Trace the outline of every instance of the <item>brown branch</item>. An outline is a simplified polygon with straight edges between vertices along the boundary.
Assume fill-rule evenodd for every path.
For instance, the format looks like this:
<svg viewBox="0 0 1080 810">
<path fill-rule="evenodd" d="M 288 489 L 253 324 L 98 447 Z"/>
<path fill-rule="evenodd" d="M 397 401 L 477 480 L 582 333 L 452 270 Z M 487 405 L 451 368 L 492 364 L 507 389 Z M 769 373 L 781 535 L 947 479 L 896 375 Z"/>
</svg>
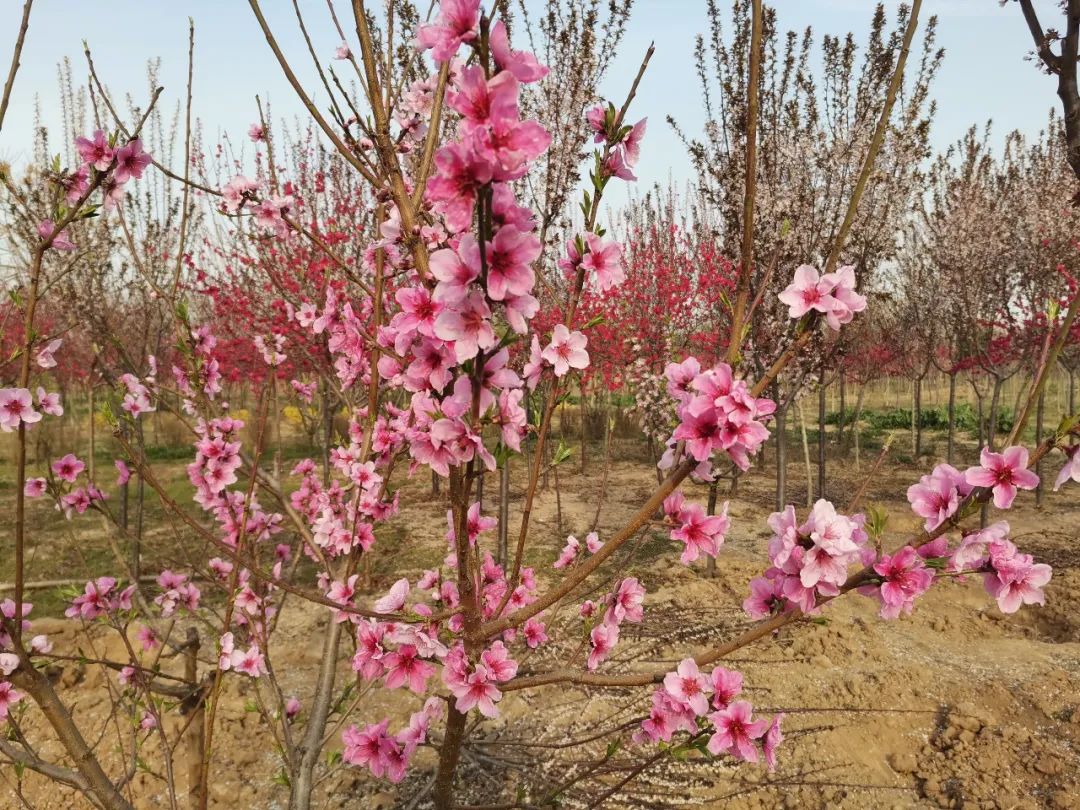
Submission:
<svg viewBox="0 0 1080 810">
<path fill-rule="evenodd" d="M 2 99 L 0 99 L 0 131 L 2 128 L 14 84 L 15 78 L 20 65 L 21 54 L 27 33 L 31 8 L 33 0 L 25 0 L 21 21 L 7 78 L 4 86 Z"/>
</svg>

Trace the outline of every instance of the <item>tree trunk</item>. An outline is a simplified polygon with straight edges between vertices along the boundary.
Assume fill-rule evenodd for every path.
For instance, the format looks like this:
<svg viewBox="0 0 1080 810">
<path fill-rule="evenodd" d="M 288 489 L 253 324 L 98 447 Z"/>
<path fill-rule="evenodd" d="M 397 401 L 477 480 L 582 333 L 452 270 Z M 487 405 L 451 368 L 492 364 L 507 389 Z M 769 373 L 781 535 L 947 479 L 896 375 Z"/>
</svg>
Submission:
<svg viewBox="0 0 1080 810">
<path fill-rule="evenodd" d="M 921 422 L 922 410 L 922 377 L 915 379 L 914 390 L 913 418 L 914 426 L 914 445 L 913 447 L 914 459 L 917 464 L 921 456 L 922 446 L 922 426 Z"/>
<path fill-rule="evenodd" d="M 864 398 L 865 390 L 865 385 L 860 385 L 854 414 L 851 427 L 854 433 L 855 447 L 855 457 L 856 471 L 860 470 L 860 460 L 861 440 L 860 421 Z"/>
<path fill-rule="evenodd" d="M 947 451 L 947 463 L 952 465 L 954 461 L 955 443 L 955 410 L 956 388 L 956 375 L 953 371 L 949 376 L 948 422 Z"/>
<path fill-rule="evenodd" d="M 817 492 L 819 498 L 825 498 L 826 452 L 826 387 L 823 377 L 819 388 L 818 403 L 818 426 L 819 432 L 817 448 Z"/>
<path fill-rule="evenodd" d="M 1045 387 L 1040 392 L 1037 402 L 1035 426 L 1035 442 L 1036 446 L 1041 444 L 1043 437 L 1043 433 L 1045 410 Z M 1043 469 L 1042 458 L 1040 457 L 1035 466 L 1035 471 L 1039 478 L 1039 483 L 1036 488 L 1035 492 L 1036 502 L 1036 508 L 1041 508 L 1043 504 L 1044 487 L 1042 480 L 1042 473 Z M 1018 441 L 1022 442 L 1022 437 L 1018 437 Z"/>
<path fill-rule="evenodd" d="M 994 450 L 998 424 L 1000 407 L 1001 393 L 1004 382 L 1001 378 L 995 376 L 995 379 L 991 401 L 989 423 L 987 429 L 987 446 L 990 450 Z"/>
<path fill-rule="evenodd" d="M 845 378 L 842 373 L 839 378 L 839 410 L 836 442 L 839 447 L 843 448 L 843 442 L 845 425 L 846 391 Z"/>
<path fill-rule="evenodd" d="M 584 475 L 586 471 L 587 439 L 587 409 L 586 405 L 584 385 L 582 385 L 580 392 L 580 419 L 581 423 L 580 428 L 581 448 L 580 471 Z"/>
<path fill-rule="evenodd" d="M 96 484 L 98 483 L 96 476 L 96 449 L 95 416 L 95 390 L 92 380 L 88 388 L 88 406 L 89 448 L 88 469 L 89 479 Z"/>
<path fill-rule="evenodd" d="M 499 497 L 498 550 L 498 562 L 505 567 L 508 563 L 508 538 L 509 506 L 510 458 L 506 457 L 500 470 Z"/>
<path fill-rule="evenodd" d="M 196 694 L 195 705 L 190 709 L 192 716 L 186 734 L 188 769 L 188 788 L 189 804 L 193 810 L 199 810 L 200 797 L 204 788 L 202 784 L 202 769 L 201 764 L 204 756 L 205 736 L 204 700 L 202 694 Z M 198 654 L 200 646 L 198 630 L 194 627 L 188 627 L 184 649 L 185 671 L 185 679 L 191 683 L 198 683 Z"/>
<path fill-rule="evenodd" d="M 719 478 L 714 478 L 710 485 L 707 506 L 707 514 L 710 516 L 715 515 L 718 493 Z M 715 558 L 711 556 L 706 556 L 706 576 L 712 578 L 716 578 L 716 562 Z"/>
<path fill-rule="evenodd" d="M 432 469 L 431 478 L 432 494 L 433 498 L 438 498 L 440 493 L 440 475 Z"/>
<path fill-rule="evenodd" d="M 797 401 L 796 403 L 799 419 L 805 467 L 806 479 L 806 492 L 807 508 L 811 507 L 813 502 L 813 475 L 807 434 L 805 420 L 805 415 L 801 403 Z"/>
<path fill-rule="evenodd" d="M 485 478 L 485 468 L 481 466 L 476 481 L 476 501 L 479 505 L 480 512 L 483 513 L 484 482 Z"/>
<path fill-rule="evenodd" d="M 782 511 L 786 504 L 786 475 L 787 453 L 787 433 L 786 428 L 787 406 L 783 405 L 777 408 L 775 429 L 776 441 L 776 467 L 775 510 Z"/>
</svg>

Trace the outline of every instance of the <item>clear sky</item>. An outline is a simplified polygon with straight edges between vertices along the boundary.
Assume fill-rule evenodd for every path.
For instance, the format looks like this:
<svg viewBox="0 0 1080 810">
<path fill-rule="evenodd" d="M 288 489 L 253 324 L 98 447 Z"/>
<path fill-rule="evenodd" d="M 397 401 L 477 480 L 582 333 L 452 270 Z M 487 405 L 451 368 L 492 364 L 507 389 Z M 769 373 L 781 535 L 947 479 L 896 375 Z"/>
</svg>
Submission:
<svg viewBox="0 0 1080 810">
<path fill-rule="evenodd" d="M 100 73 L 115 96 L 131 92 L 139 100 L 146 99 L 146 59 L 160 56 L 165 109 L 170 112 L 184 96 L 188 16 L 196 22 L 195 115 L 202 120 L 209 144 L 224 130 L 240 140 L 256 116 L 254 98 L 257 93 L 272 102 L 275 118 L 295 115 L 299 108 L 244 0 L 36 0 L 13 100 L 0 139 L 0 158 L 19 165 L 28 159 L 36 103 L 41 105 L 43 124 L 55 128 L 58 99 L 56 64 L 66 55 L 73 59 L 77 79 L 86 76 L 81 41 L 89 41 Z M 933 91 L 939 107 L 932 138 L 939 149 L 957 139 L 969 125 L 993 118 L 998 135 L 1014 128 L 1035 133 L 1045 122 L 1048 109 L 1057 106 L 1054 81 L 1025 59 L 1033 47 L 1015 2 L 1000 6 L 998 0 L 924 0 L 924 14 L 940 16 L 938 38 L 947 55 Z M 691 133 L 699 133 L 702 116 L 691 56 L 695 33 L 705 30 L 704 0 L 638 0 L 620 54 L 602 89 L 621 100 L 650 41 L 658 47 L 631 116 L 650 116 L 639 187 L 671 177 L 680 182 L 689 178 L 689 165 L 681 145 L 664 120 L 670 113 Z M 874 4 L 873 0 L 774 0 L 782 27 L 799 30 L 811 25 L 818 33 L 866 32 Z M 305 81 L 311 79 L 310 62 L 296 28 L 290 0 L 263 0 L 262 6 L 284 48 Z M 324 0 L 300 0 L 317 48 L 329 58 L 338 41 L 330 26 Z M 18 0 L 1 0 L 0 5 L 0 65 L 6 71 L 22 3 Z M 1036 0 L 1046 26 L 1058 25 L 1055 0 Z M 318 82 L 307 81 L 317 102 L 325 100 Z M 899 0 L 886 0 L 891 9 Z"/>
</svg>

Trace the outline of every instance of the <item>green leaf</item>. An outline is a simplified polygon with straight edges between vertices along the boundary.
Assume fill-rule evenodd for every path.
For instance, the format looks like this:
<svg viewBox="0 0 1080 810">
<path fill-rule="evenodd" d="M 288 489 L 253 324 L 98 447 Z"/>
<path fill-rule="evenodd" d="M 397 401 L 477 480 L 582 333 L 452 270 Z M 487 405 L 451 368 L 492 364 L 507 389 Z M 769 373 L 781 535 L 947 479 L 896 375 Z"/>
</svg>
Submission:
<svg viewBox="0 0 1080 810">
<path fill-rule="evenodd" d="M 572 450 L 566 446 L 560 438 L 560 443 L 554 454 L 551 466 L 555 467 L 569 459 L 572 455 Z"/>
<path fill-rule="evenodd" d="M 588 329 L 602 324 L 606 322 L 606 315 L 602 314 L 599 314 L 586 323 L 584 328 Z"/>
</svg>

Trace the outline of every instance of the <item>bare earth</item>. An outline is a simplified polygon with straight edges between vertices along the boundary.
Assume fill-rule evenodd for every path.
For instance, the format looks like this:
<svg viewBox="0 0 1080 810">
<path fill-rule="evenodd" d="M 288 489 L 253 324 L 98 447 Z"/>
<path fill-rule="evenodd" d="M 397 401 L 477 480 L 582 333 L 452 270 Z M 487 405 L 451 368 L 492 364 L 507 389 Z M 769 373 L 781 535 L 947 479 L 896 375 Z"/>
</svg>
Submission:
<svg viewBox="0 0 1080 810">
<path fill-rule="evenodd" d="M 1003 617 L 978 581 L 941 583 L 919 602 L 913 616 L 887 623 L 877 618 L 875 602 L 853 594 L 828 607 L 824 623 L 804 622 L 739 653 L 725 665 L 742 670 L 758 712 L 787 711 L 780 765 L 774 775 L 754 766 L 664 758 L 605 803 L 606 807 L 857 808 L 1080 808 L 1080 500 L 1076 486 L 1048 495 L 1039 513 L 1029 492 L 1008 516 L 1017 545 L 1055 567 L 1045 606 Z M 749 580 L 764 567 L 773 482 L 772 461 L 742 480 L 730 506 L 733 527 L 712 579 L 699 564 L 682 566 L 662 527 L 653 527 L 631 545 L 593 598 L 627 573 L 639 577 L 648 590 L 645 626 L 625 629 L 617 653 L 603 668 L 611 673 L 671 664 L 693 649 L 735 636 L 747 623 L 740 607 Z M 565 806 L 586 806 L 653 752 L 623 747 L 605 761 L 606 739 L 572 752 L 549 746 L 629 722 L 647 711 L 649 689 L 588 695 L 564 686 L 504 698 L 501 719 L 485 725 L 464 760 L 462 800 L 484 803 L 513 796 L 516 785 L 531 785 L 533 800 L 593 762 L 596 778 L 561 795 Z M 256 692 L 246 678 L 232 678 L 220 712 L 213 753 L 212 806 L 284 808 L 288 790 L 270 782 L 280 766 L 257 714 L 244 709 Z M 380 556 L 371 573 L 371 592 L 377 594 L 398 576 L 415 577 L 445 552 L 445 504 L 433 497 L 425 479 L 405 488 L 395 554 Z M 601 496 L 601 460 L 594 452 L 588 476 L 577 472 L 576 458 L 561 468 L 562 534 L 557 521 L 554 486 L 542 493 L 532 530 L 533 563 L 546 579 L 567 533 L 586 534 Z M 306 689 L 319 658 L 325 610 L 292 602 L 279 625 L 271 660 L 286 689 L 307 703 Z M 365 808 L 406 806 L 430 781 L 433 751 L 420 752 L 407 780 L 395 788 L 353 768 L 334 768 L 320 786 L 324 807 Z M 106 679 L 116 691 L 115 673 L 103 674 L 99 667 L 69 663 L 57 671 L 62 697 L 104 734 L 98 751 L 113 751 L 120 728 L 101 725 L 108 704 Z M 648 495 L 655 478 L 646 461 L 613 461 L 599 525 L 603 539 Z M 924 469 L 891 464 L 873 480 L 866 498 L 891 512 L 885 547 L 895 546 L 919 526 L 899 497 Z M 540 653 L 521 657 L 522 673 L 583 661 L 582 636 L 574 605 L 568 605 L 549 624 L 555 643 Z M 406 692 L 366 695 L 351 721 L 363 724 L 389 716 L 394 731 L 421 702 Z M 67 791 L 27 774 L 23 788 L 33 808 L 85 807 Z M 847 460 L 831 462 L 828 494 L 842 506 L 866 473 Z M 142 773 L 134 778 L 139 807 L 168 807 L 158 778 Z M 59 652 L 74 653 L 72 628 L 67 621 L 39 619 L 34 632 L 49 632 Z M 87 657 L 123 655 L 120 640 L 95 630 L 96 649 L 81 649 Z M 788 499 L 803 506 L 806 481 L 792 462 Z M 17 807 L 12 769 L 4 768 L 0 807 Z M 155 737 L 143 754 L 150 768 L 160 773 L 162 762 Z M 187 766 L 182 745 L 175 758 L 178 785 L 185 790 Z M 351 646 L 342 649 L 341 682 L 350 677 Z M 512 515 L 518 507 L 522 485 L 516 469 Z M 704 503 L 706 489 L 692 485 L 686 493 Z M 44 744 L 41 754 L 57 756 L 56 745 Z M 213 650 L 212 636 L 204 632 L 204 651 Z M 169 660 L 165 671 L 179 672 L 180 662 Z M 1056 474 L 1057 457 L 1043 474 Z"/>
</svg>

